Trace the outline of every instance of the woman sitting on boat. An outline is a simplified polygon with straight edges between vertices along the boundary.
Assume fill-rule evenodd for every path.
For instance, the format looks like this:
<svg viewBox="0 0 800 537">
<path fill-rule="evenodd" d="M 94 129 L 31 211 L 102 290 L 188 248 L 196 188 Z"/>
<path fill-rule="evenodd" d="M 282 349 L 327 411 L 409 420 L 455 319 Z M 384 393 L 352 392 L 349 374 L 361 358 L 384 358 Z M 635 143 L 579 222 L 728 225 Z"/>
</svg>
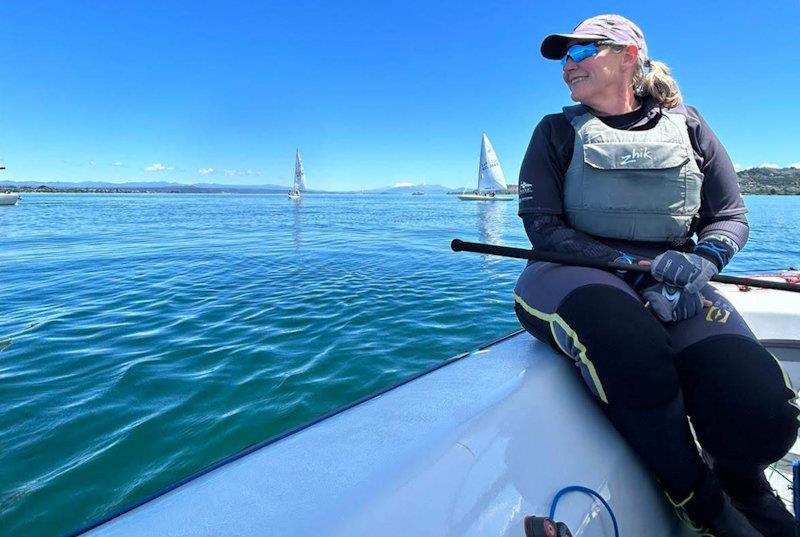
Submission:
<svg viewBox="0 0 800 537">
<path fill-rule="evenodd" d="M 533 248 L 602 260 L 650 265 L 650 273 L 617 273 L 537 262 L 528 264 L 515 288 L 515 308 L 521 323 L 531 334 L 574 359 L 587 385 L 613 424 L 650 469 L 681 518 L 700 533 L 718 537 L 795 536 L 795 521 L 765 480 L 762 470 L 785 454 L 796 439 L 798 421 L 793 392 L 778 363 L 758 341 L 732 305 L 707 284 L 745 244 L 749 230 L 734 168 L 723 146 L 695 108 L 684 106 L 678 87 L 665 64 L 650 59 L 643 33 L 634 23 L 618 15 L 602 15 L 583 21 L 572 33 L 549 35 L 540 46 L 544 58 L 561 60 L 564 80 L 576 105 L 544 117 L 535 129 L 520 171 L 520 214 Z M 687 417 L 703 450 L 698 452 Z"/>
</svg>

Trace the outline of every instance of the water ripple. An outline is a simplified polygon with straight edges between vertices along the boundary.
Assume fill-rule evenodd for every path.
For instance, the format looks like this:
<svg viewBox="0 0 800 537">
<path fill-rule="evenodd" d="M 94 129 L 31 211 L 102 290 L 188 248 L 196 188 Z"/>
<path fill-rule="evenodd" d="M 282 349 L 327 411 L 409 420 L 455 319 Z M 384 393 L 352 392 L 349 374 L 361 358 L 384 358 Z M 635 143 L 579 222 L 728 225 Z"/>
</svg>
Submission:
<svg viewBox="0 0 800 537">
<path fill-rule="evenodd" d="M 450 196 L 311 196 L 292 204 L 282 196 L 108 196 L 30 195 L 12 211 L 0 211 L 4 284 L 0 304 L 0 446 L 0 524 L 10 534 L 57 535 L 147 495 L 223 457 L 411 375 L 517 327 L 509 297 L 523 262 L 482 255 L 451 253 L 451 238 L 524 246 L 527 242 L 513 203 L 463 203 Z M 800 199 L 750 197 L 751 241 L 728 271 L 762 270 L 800 263 L 793 242 Z"/>
</svg>

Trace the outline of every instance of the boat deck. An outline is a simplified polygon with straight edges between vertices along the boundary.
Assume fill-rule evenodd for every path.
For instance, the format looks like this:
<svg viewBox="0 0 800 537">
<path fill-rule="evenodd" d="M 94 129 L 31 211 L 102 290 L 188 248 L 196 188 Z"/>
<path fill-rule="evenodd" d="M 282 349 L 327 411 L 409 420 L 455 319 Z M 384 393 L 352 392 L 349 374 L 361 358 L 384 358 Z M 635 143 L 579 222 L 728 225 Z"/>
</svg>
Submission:
<svg viewBox="0 0 800 537">
<path fill-rule="evenodd" d="M 232 458 L 89 531 L 92 536 L 307 535 L 345 536 L 364 535 L 401 536 L 521 536 L 524 515 L 548 513 L 553 495 L 564 486 L 580 485 L 595 489 L 612 505 L 623 535 L 658 537 L 693 535 L 676 518 L 652 480 L 595 405 L 571 363 L 525 333 L 517 333 L 487 347 L 454 359 L 445 365 L 297 431 Z M 724 292 L 730 295 L 760 338 L 778 345 L 792 375 L 800 381 L 800 348 L 791 327 L 798 324 L 800 295 L 738 291 L 730 285 Z M 576 536 L 595 537 L 614 535 L 610 518 L 600 503 L 583 494 L 569 494 L 560 501 L 556 518 L 567 523 Z"/>
</svg>

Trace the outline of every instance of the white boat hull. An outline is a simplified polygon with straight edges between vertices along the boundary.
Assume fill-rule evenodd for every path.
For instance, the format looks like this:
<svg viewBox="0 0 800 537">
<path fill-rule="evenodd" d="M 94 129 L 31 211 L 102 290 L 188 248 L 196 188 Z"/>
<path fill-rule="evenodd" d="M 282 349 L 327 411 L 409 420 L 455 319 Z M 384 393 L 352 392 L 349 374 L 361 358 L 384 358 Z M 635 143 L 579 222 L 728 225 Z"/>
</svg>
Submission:
<svg viewBox="0 0 800 537">
<path fill-rule="evenodd" d="M 473 353 L 455 358 L 440 368 L 227 461 L 92 529 L 90 536 L 263 535 L 266 527 L 271 535 L 314 536 L 492 536 L 521 537 L 523 516 L 531 514 L 547 515 L 554 494 L 564 486 L 581 485 L 597 490 L 612 506 L 623 536 L 669 537 L 694 535 L 677 521 L 660 490 L 587 393 L 573 365 L 522 331 Z M 793 379 L 800 382 L 800 348 L 797 338 L 800 309 L 800 294 L 756 291 L 738 292 L 734 286 L 720 286 L 747 318 L 755 334 L 782 360 Z M 560 501 L 556 518 L 567 523 L 576 537 L 612 537 L 612 522 L 602 505 L 590 497 L 573 493 Z"/>
<path fill-rule="evenodd" d="M 503 195 L 497 194 L 493 196 L 486 194 L 460 194 L 456 196 L 463 201 L 510 201 L 514 200 L 514 196 L 510 195 Z"/>
<path fill-rule="evenodd" d="M 0 193 L 0 205 L 15 205 L 21 197 L 18 194 L 12 193 Z"/>
</svg>

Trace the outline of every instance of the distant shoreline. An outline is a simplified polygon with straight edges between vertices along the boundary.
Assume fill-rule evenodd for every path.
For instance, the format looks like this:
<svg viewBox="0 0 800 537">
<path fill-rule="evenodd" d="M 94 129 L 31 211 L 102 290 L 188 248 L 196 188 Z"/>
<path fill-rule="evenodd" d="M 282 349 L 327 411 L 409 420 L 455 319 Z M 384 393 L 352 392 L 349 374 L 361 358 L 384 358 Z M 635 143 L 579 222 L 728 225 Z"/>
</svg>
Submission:
<svg viewBox="0 0 800 537">
<path fill-rule="evenodd" d="M 62 187 L 45 185 L 33 186 L 9 183 L 5 184 L 0 183 L 0 193 L 7 191 L 22 194 L 211 194 L 286 195 L 291 188 L 259 188 L 233 187 L 229 188 L 217 187 L 199 187 L 191 185 L 162 187 L 140 187 L 128 186 L 112 187 L 108 186 L 100 187 L 78 187 L 74 186 Z M 388 187 L 384 190 L 376 189 L 364 192 L 358 191 L 338 191 L 308 190 L 307 193 L 312 195 L 317 194 L 347 195 L 354 194 L 378 195 L 385 194 L 399 194 L 403 195 L 412 193 L 415 189 L 407 188 L 396 188 Z M 435 195 L 448 193 L 461 193 L 461 190 L 450 192 L 446 192 L 444 188 L 440 187 L 424 192 L 429 195 Z"/>
<path fill-rule="evenodd" d="M 60 187 L 59 182 L 42 183 L 9 181 L 5 184 L 0 183 L 0 192 L 9 191 L 18 193 L 111 194 L 271 194 L 285 195 L 290 188 L 272 184 L 259 186 L 214 184 L 208 185 L 185 185 L 176 183 L 132 186 L 122 183 L 117 186 L 112 183 L 98 184 L 94 186 L 83 186 L 67 183 Z M 737 172 L 738 182 L 743 195 L 800 195 L 800 168 L 751 168 Z M 368 190 L 364 194 L 410 194 L 416 190 L 421 190 L 428 194 L 460 194 L 462 189 L 452 189 L 438 185 L 410 185 L 405 184 L 401 187 L 386 187 Z M 360 194 L 360 191 L 320 191 L 308 191 L 312 194 Z M 509 185 L 509 193 L 516 194 L 516 185 Z"/>
<path fill-rule="evenodd" d="M 55 194 L 60 195 L 70 194 L 77 195 L 117 195 L 121 194 L 132 195 L 161 195 L 165 194 L 186 195 L 206 194 L 211 195 L 263 195 L 286 196 L 286 192 L 275 192 L 271 191 L 259 192 L 224 191 L 161 191 L 126 189 L 56 189 L 45 191 L 29 189 L 6 188 L 0 184 L 0 194 L 7 192 L 34 196 Z M 326 195 L 382 195 L 386 194 L 407 195 L 407 192 L 373 192 L 362 194 L 357 191 L 317 191 L 308 193 L 312 196 L 321 194 Z M 774 196 L 778 197 L 785 196 L 789 197 L 800 196 L 800 190 L 791 192 L 760 190 L 748 191 L 742 190 L 742 195 Z M 444 195 L 449 196 L 463 193 L 459 192 L 442 192 L 430 193 L 427 195 Z"/>
<path fill-rule="evenodd" d="M 18 194 L 35 195 L 62 194 L 93 194 L 100 195 L 123 194 L 139 194 L 143 195 L 156 194 L 236 194 L 259 195 L 269 194 L 280 195 L 286 195 L 286 192 L 250 192 L 228 191 L 178 191 L 162 190 L 140 189 L 59 189 L 41 190 L 26 188 L 7 187 L 0 184 L 0 192 L 10 191 Z"/>
<path fill-rule="evenodd" d="M 71 194 L 93 194 L 97 195 L 136 194 L 146 195 L 155 194 L 207 194 L 218 195 L 222 194 L 231 195 L 271 195 L 286 196 L 289 189 L 277 191 L 269 190 L 247 190 L 199 189 L 193 190 L 189 189 L 183 190 L 168 189 L 104 188 L 100 189 L 92 188 L 66 188 L 62 189 L 56 188 L 41 189 L 28 187 L 19 187 L 12 185 L 0 185 L 0 193 L 9 192 L 28 195 Z M 308 195 L 383 195 L 388 194 L 409 195 L 411 191 L 401 190 L 374 191 L 362 193 L 358 191 L 323 191 L 307 191 Z M 461 194 L 461 191 L 449 192 L 437 191 L 425 193 L 429 195 Z"/>
<path fill-rule="evenodd" d="M 198 188 L 139 188 L 133 187 L 105 188 L 78 188 L 74 187 L 64 188 L 59 188 L 46 186 L 34 187 L 0 184 L 0 192 L 11 191 L 22 194 L 51 194 L 55 193 L 64 194 L 185 194 L 189 193 L 196 194 L 286 194 L 290 189 L 280 190 L 262 190 Z"/>
</svg>

